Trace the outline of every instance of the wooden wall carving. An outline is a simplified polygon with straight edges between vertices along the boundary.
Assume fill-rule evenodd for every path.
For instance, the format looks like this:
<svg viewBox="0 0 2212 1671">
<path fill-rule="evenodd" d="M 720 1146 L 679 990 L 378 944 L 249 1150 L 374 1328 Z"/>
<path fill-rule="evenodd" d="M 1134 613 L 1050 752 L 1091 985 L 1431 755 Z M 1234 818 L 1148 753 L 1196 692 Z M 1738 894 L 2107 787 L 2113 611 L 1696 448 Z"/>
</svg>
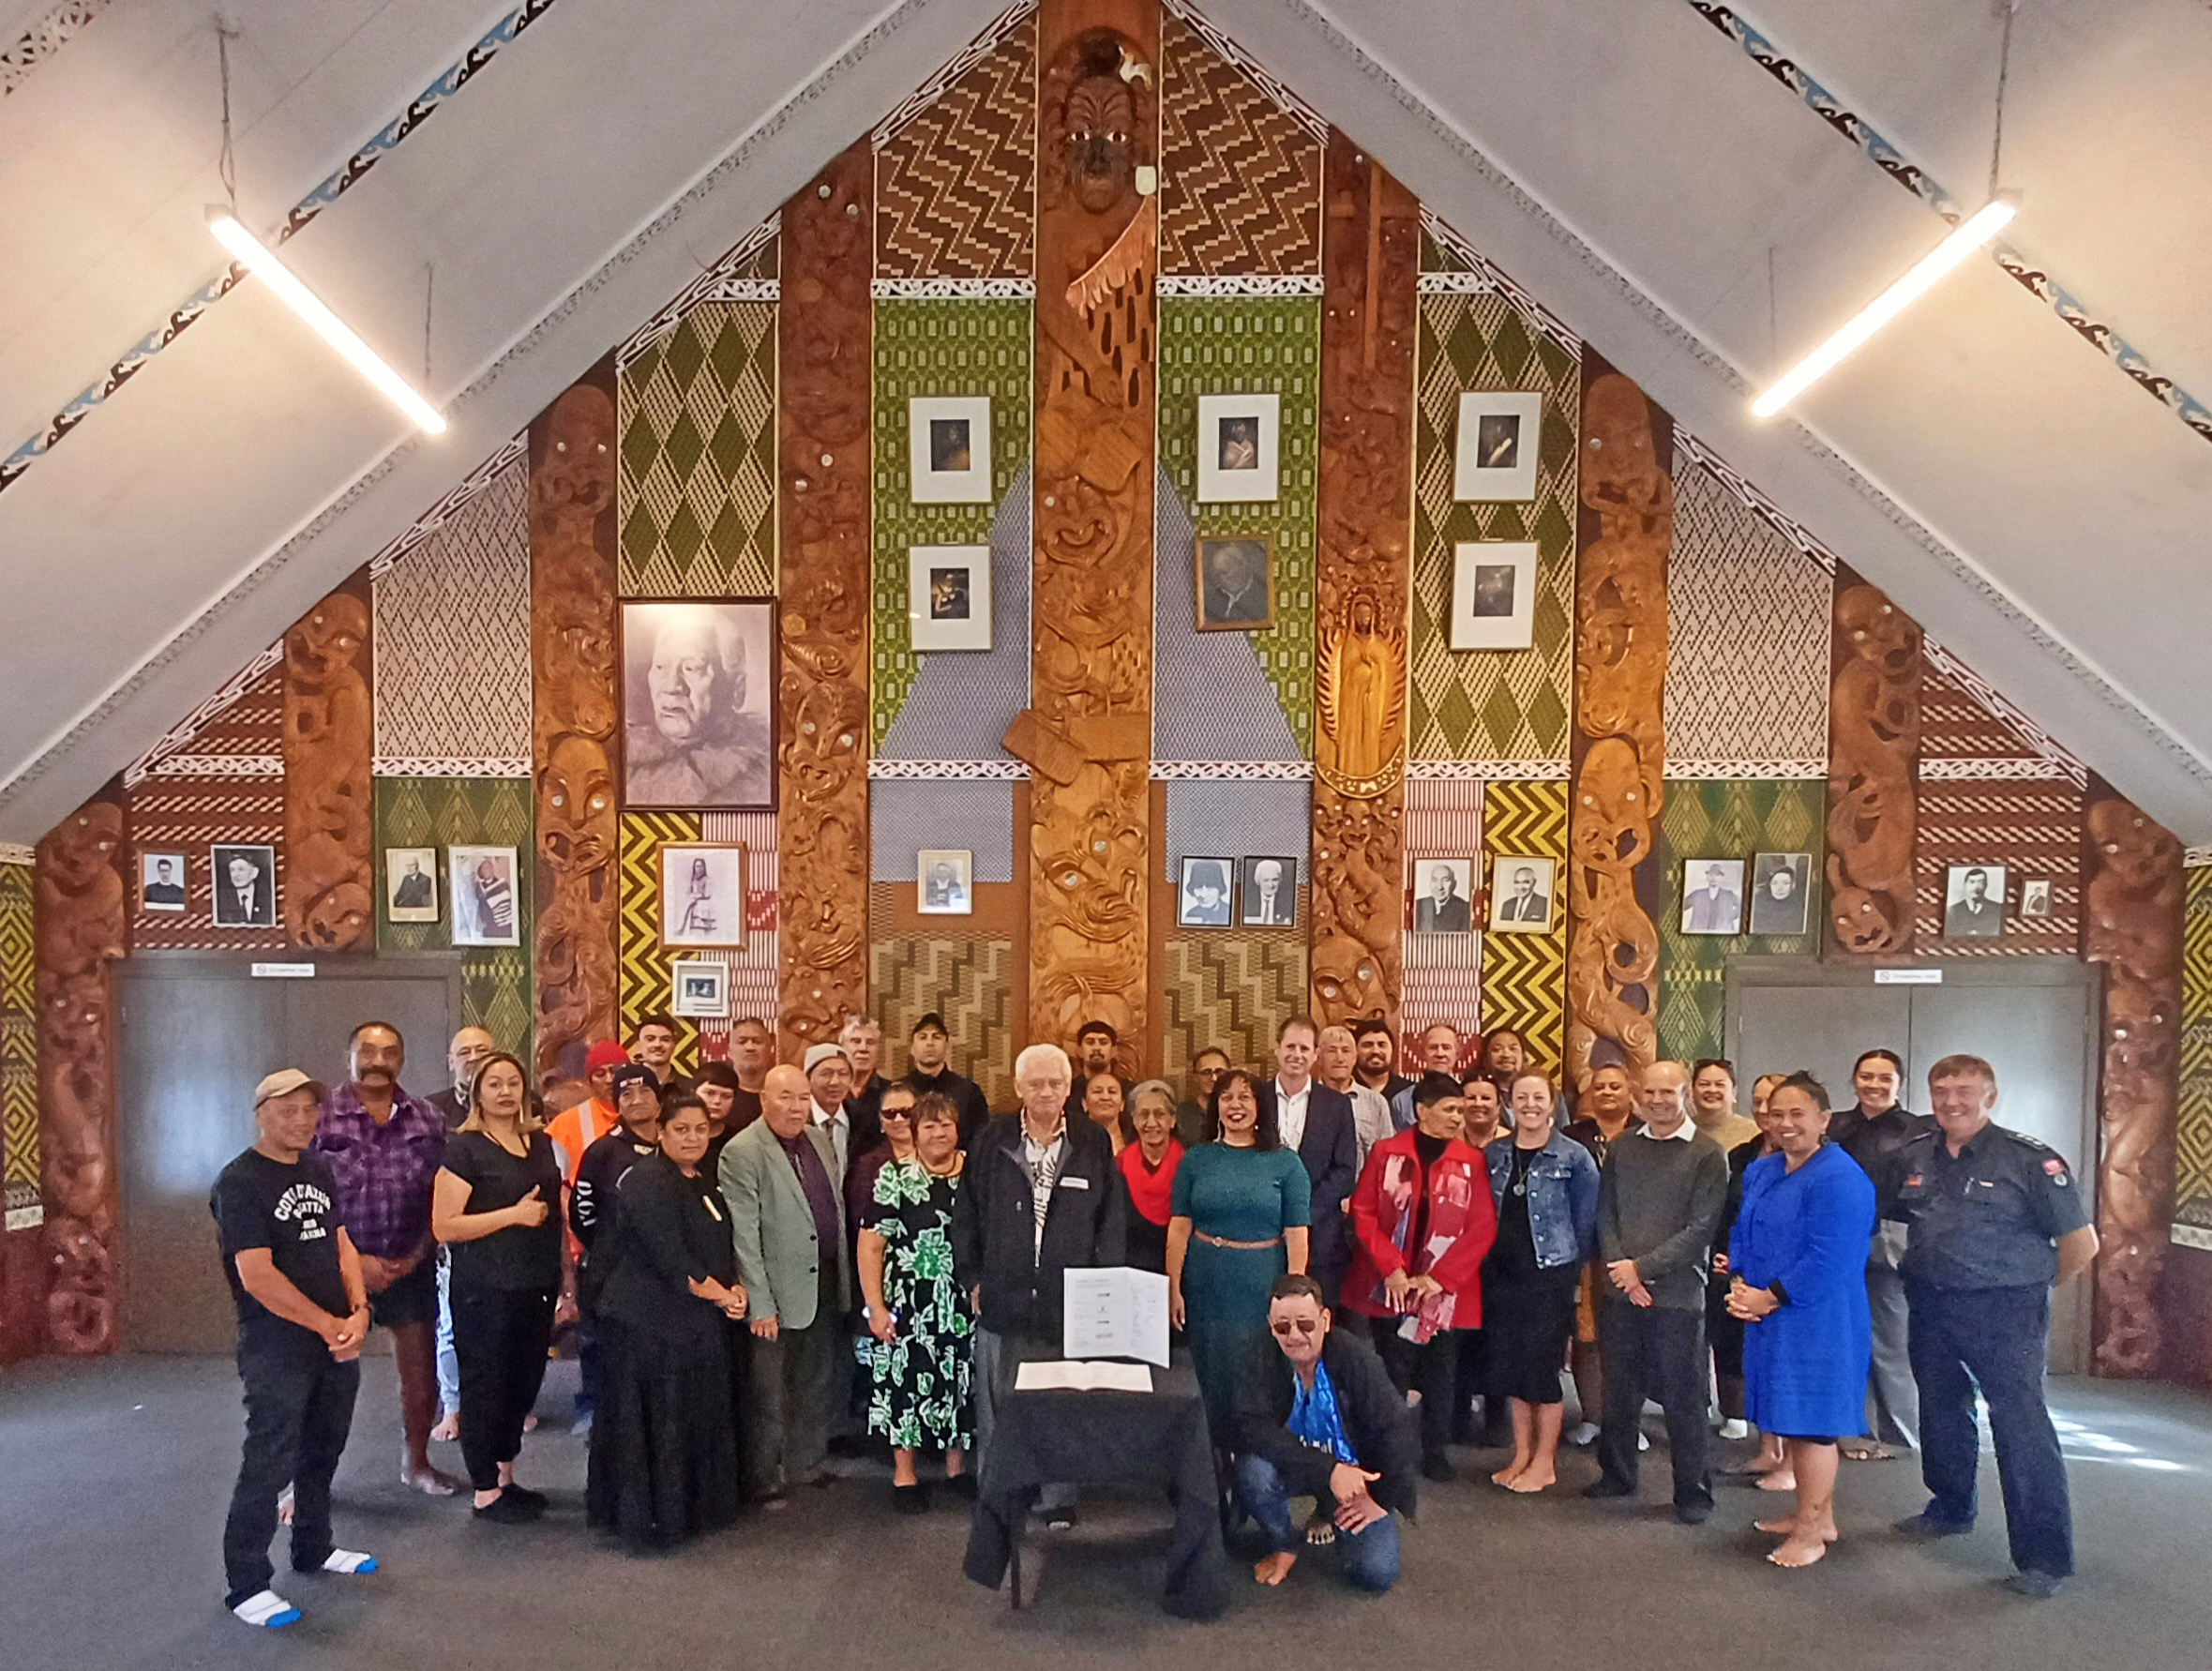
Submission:
<svg viewBox="0 0 2212 1671">
<path fill-rule="evenodd" d="M 368 572 L 363 569 L 293 625 L 285 636 L 283 667 L 284 864 L 281 889 L 283 922 L 292 944 L 321 951 L 372 947 L 374 919 L 371 847 L 373 723 L 369 674 L 372 666 Z"/>
<path fill-rule="evenodd" d="M 1030 1039 L 1069 1045 L 1084 1019 L 1104 1018 L 1119 1032 L 1121 1071 L 1134 1076 L 1147 1065 L 1148 772 L 1151 729 L 1158 119 L 1159 13 L 1153 0 L 1046 0 L 1040 11 L 1031 703 L 1006 734 L 1005 746 L 1031 765 Z"/>
<path fill-rule="evenodd" d="M 618 717 L 615 626 L 617 453 L 612 361 L 604 361 L 535 419 L 529 431 L 531 581 L 536 851 L 534 965 L 536 1061 L 539 1069 L 581 1076 L 583 1052 L 591 1042 L 616 1036 L 617 819 L 611 746 Z"/>
<path fill-rule="evenodd" d="M 1404 786 L 1420 211 L 1412 193 L 1333 128 L 1323 158 L 1323 308 L 1317 485 L 1317 637 L 1311 991 L 1313 1012 L 1326 1023 L 1379 1015 L 1396 1026 L 1402 992 Z"/>
<path fill-rule="evenodd" d="M 2092 780 L 2088 807 L 2084 956 L 2108 965 L 2104 1006 L 2098 1216 L 2101 1251 L 2095 1268 L 2095 1368 L 2102 1376 L 2143 1377 L 2159 1373 L 2164 1345 L 2159 1291 L 2169 1243 L 2182 1027 L 2182 851 L 2175 837 L 2100 781 Z"/>
<path fill-rule="evenodd" d="M 1915 850 L 1923 657 L 1920 628 L 1878 590 L 1840 566 L 1836 579 L 1831 672 L 1828 857 L 1830 952 L 1848 954 L 1891 954 L 1911 951 L 1914 940 Z"/>
<path fill-rule="evenodd" d="M 119 864 L 124 844 L 121 793 L 113 786 L 53 830 L 37 849 L 36 943 L 41 1185 L 47 1260 L 46 1331 L 52 1349 L 70 1355 L 107 1352 L 117 1344 L 116 1244 L 119 1201 L 115 1148 L 114 1023 L 111 964 L 126 953 L 127 896 Z"/>
<path fill-rule="evenodd" d="M 868 842 L 866 792 L 868 628 L 870 596 L 872 155 L 865 141 L 835 158 L 783 208 L 778 338 L 778 470 L 781 599 L 778 768 L 779 1029 L 787 1061 L 837 1030 L 846 1015 L 866 1008 Z"/>
<path fill-rule="evenodd" d="M 1669 631 L 1667 575 L 1674 528 L 1671 422 L 1633 382 L 1591 356 L 1586 357 L 1578 474 L 1580 504 L 1575 619 L 1575 753 L 1566 895 L 1569 916 L 1565 1078 L 1578 1085 L 1593 1065 L 1593 1053 L 1642 1069 L 1656 1059 L 1659 941 L 1654 922 L 1638 892 L 1638 870 L 1656 855 L 1664 776 L 1663 696 Z"/>
</svg>

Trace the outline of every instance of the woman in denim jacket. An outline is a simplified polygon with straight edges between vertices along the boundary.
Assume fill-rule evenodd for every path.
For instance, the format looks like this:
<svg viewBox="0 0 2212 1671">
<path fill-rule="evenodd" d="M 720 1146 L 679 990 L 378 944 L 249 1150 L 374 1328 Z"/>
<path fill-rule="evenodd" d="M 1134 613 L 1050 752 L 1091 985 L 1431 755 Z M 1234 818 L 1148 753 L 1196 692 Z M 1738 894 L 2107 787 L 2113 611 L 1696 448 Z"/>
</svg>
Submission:
<svg viewBox="0 0 2212 1671">
<path fill-rule="evenodd" d="M 1497 1213 L 1497 1237 L 1482 1272 L 1484 1334 L 1489 1359 L 1489 1386 L 1509 1397 L 1514 1438 L 1513 1460 L 1491 1478 L 1513 1493 L 1538 1493 L 1556 1483 L 1556 1454 L 1562 1425 L 1561 1371 L 1572 1329 L 1579 1272 L 1595 1252 L 1600 1181 L 1596 1164 L 1585 1148 L 1555 1130 L 1556 1090 L 1543 1074 L 1526 1071 L 1514 1076 L 1509 1096 L 1514 1129 L 1487 1145 L 1485 1156 Z"/>
</svg>

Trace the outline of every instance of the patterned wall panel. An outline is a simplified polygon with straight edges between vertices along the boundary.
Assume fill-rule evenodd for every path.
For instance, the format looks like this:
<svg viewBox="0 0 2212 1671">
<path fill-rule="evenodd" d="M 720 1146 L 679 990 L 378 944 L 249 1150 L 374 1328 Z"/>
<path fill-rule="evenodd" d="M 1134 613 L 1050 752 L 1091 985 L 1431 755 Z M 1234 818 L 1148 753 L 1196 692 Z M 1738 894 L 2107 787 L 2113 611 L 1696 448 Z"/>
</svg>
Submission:
<svg viewBox="0 0 2212 1671">
<path fill-rule="evenodd" d="M 1420 1031 L 1438 1022 L 1449 1024 L 1464 1035 L 1478 1030 L 1482 1013 L 1482 974 L 1486 937 L 1482 932 L 1485 867 L 1482 861 L 1483 783 L 1412 778 L 1406 785 L 1406 834 L 1407 887 L 1418 894 L 1423 878 L 1422 858 L 1449 857 L 1471 860 L 1470 881 L 1474 930 L 1465 934 L 1407 934 L 1402 1014 L 1402 1054 L 1409 1061 L 1416 1057 Z"/>
<path fill-rule="evenodd" d="M 973 781 L 911 779 L 873 781 L 870 786 L 871 883 L 913 882 L 917 880 L 917 853 L 924 850 L 968 851 L 972 856 L 972 881 L 1005 884 L 1016 881 L 1014 845 L 1015 783 L 1007 779 Z"/>
<path fill-rule="evenodd" d="M 1724 972 L 1729 959 L 1743 955 L 1815 955 L 1820 947 L 1825 788 L 1821 781 L 1802 779 L 1674 780 L 1668 783 L 1661 821 L 1664 892 L 1659 922 L 1663 983 L 1658 1031 L 1660 1057 L 1687 1061 L 1724 1053 Z M 1798 935 L 1693 935 L 1682 933 L 1685 863 L 1693 859 L 1733 858 L 1744 861 L 1744 925 L 1748 929 L 1753 856 L 1760 851 L 1810 854 L 1804 933 Z"/>
<path fill-rule="evenodd" d="M 8 1230 L 34 1228 L 39 1220 L 39 1165 L 34 925 L 34 868 L 29 863 L 0 862 L 0 1197 L 4 1197 Z"/>
<path fill-rule="evenodd" d="M 370 950 L 375 942 L 371 850 L 373 726 L 370 578 L 363 567 L 295 623 L 284 638 L 283 722 L 285 871 L 278 911 L 293 945 L 315 951 Z"/>
<path fill-rule="evenodd" d="M 1313 610 L 1320 299 L 1241 297 L 1164 298 L 1160 305 L 1158 433 L 1161 463 L 1198 536 L 1265 535 L 1272 541 L 1272 624 L 1252 634 L 1208 633 L 1203 639 L 1245 638 L 1273 686 L 1301 753 L 1310 753 L 1313 703 Z M 1197 399 L 1203 394 L 1272 393 L 1279 396 L 1278 498 L 1272 502 L 1200 504 L 1196 499 Z M 1164 597 L 1170 573 L 1179 580 L 1186 631 L 1195 625 L 1188 598 L 1195 570 L 1195 551 L 1163 546 L 1157 554 Z"/>
<path fill-rule="evenodd" d="M 1265 90 L 1170 12 L 1162 18 L 1161 184 L 1162 272 L 1172 275 L 1319 274 L 1321 143 Z"/>
<path fill-rule="evenodd" d="M 1485 1031 L 1507 1026 L 1521 1033 L 1534 1061 L 1557 1076 L 1564 1052 L 1566 922 L 1559 893 L 1556 888 L 1552 929 L 1546 933 L 1491 933 L 1483 936 L 1482 1025 Z M 1494 781 L 1483 786 L 1482 856 L 1486 878 L 1497 857 L 1527 856 L 1552 858 L 1559 874 L 1567 860 L 1569 792 L 1565 781 Z"/>
<path fill-rule="evenodd" d="M 1970 762 L 1997 773 L 2009 764 L 2041 759 L 2026 739 L 1985 707 L 1964 685 L 1930 662 L 1924 664 L 1921 676 L 1919 763 L 1924 766 L 1935 762 Z"/>
<path fill-rule="evenodd" d="M 725 957 L 730 969 L 730 1018 L 700 1021 L 703 1054 L 710 1057 L 725 1056 L 731 1022 L 750 1016 L 764 1019 L 774 1031 L 777 1015 L 777 946 L 778 867 L 775 816 L 771 813 L 708 813 L 702 816 L 703 839 L 710 841 L 745 846 L 747 944 L 741 955 L 733 952 Z"/>
<path fill-rule="evenodd" d="M 127 791 L 129 835 L 134 854 L 182 853 L 187 892 L 184 911 L 144 911 L 133 885 L 131 941 L 134 949 L 277 950 L 290 943 L 280 921 L 267 928 L 217 927 L 212 915 L 214 881 L 209 847 L 215 843 L 267 844 L 276 850 L 279 901 L 285 885 L 284 846 L 283 678 L 281 667 L 272 667 L 247 684 L 233 701 L 203 725 L 185 750 L 165 757 Z"/>
<path fill-rule="evenodd" d="M 2212 866 L 2197 866 L 2185 871 L 2183 1027 L 2177 1119 L 2174 1222 L 2212 1235 Z"/>
<path fill-rule="evenodd" d="M 1781 536 L 1707 468 L 1683 453 L 1676 466 L 1676 542 L 1668 568 L 1670 652 L 1665 688 L 1668 777 L 1773 776 L 1825 777 L 1828 738 L 1826 663 L 1830 633 L 1831 577 Z"/>
<path fill-rule="evenodd" d="M 913 545 L 997 545 L 994 535 L 1003 504 L 1029 459 L 1032 307 L 1026 301 L 959 298 L 924 301 L 880 299 L 875 302 L 873 631 L 870 643 L 875 741 L 885 740 L 925 658 L 910 649 L 908 550 Z M 992 503 L 915 504 L 910 497 L 909 401 L 915 397 L 986 396 L 991 399 Z M 1001 593 L 994 549 L 993 660 L 1003 660 L 1000 648 L 1018 641 L 1025 621 L 1001 619 L 996 608 Z M 985 735 L 983 727 L 957 759 L 992 757 L 1010 713 L 999 719 L 1000 730 Z M 952 662 L 982 659 L 978 653 L 943 653 Z"/>
<path fill-rule="evenodd" d="M 1312 716 L 1312 635 L 1286 650 L 1293 681 L 1302 675 L 1308 710 L 1294 730 L 1294 715 L 1286 711 L 1284 686 L 1272 678 L 1257 651 L 1261 641 L 1277 634 L 1200 629 L 1196 626 L 1196 527 L 1190 507 L 1163 469 L 1154 482 L 1152 758 L 1157 762 L 1299 762 L 1307 756 Z M 1310 564 L 1305 607 L 1311 616 Z"/>
<path fill-rule="evenodd" d="M 775 304 L 763 301 L 705 301 L 685 312 L 670 334 L 629 361 L 618 374 L 620 585 L 624 595 L 665 596 L 768 595 L 775 583 Z"/>
<path fill-rule="evenodd" d="M 621 819 L 618 1018 L 619 1038 L 625 1043 L 634 1038 L 640 1015 L 670 1009 L 674 955 L 661 946 L 660 851 L 662 844 L 702 840 L 701 816 L 695 813 L 624 813 Z M 690 1018 L 677 1017 L 677 1060 L 691 1061 L 699 1044 L 699 1026 Z"/>
<path fill-rule="evenodd" d="M 1272 1066 L 1274 1038 L 1283 1020 L 1303 1009 L 1308 981 L 1308 961 L 1302 935 L 1296 930 L 1236 930 L 1210 932 L 1178 931 L 1169 935 L 1163 948 L 1161 977 L 1165 995 L 1162 1060 L 1169 1079 L 1179 1082 L 1196 1051 L 1211 1046 L 1226 1050 L 1233 1062 L 1265 1072 Z"/>
<path fill-rule="evenodd" d="M 1024 278 L 1033 271 L 1033 248 L 1036 22 L 1032 15 L 1015 25 L 993 49 L 882 142 L 876 155 L 876 271 L 878 278 L 908 280 Z"/>
<path fill-rule="evenodd" d="M 502 1048 L 530 1059 L 532 1012 L 529 936 L 534 925 L 533 795 L 525 779 L 380 777 L 375 782 L 377 942 L 380 953 L 401 955 L 451 950 L 454 895 L 445 849 L 453 845 L 513 847 L 518 854 L 516 908 L 526 943 L 516 947 L 461 947 L 464 1024 L 486 1028 Z M 393 924 L 384 914 L 386 850 L 412 847 L 437 848 L 440 921 L 429 924 Z"/>
<path fill-rule="evenodd" d="M 883 937 L 871 945 L 871 1002 L 885 1035 L 889 1061 L 903 1068 L 906 1042 L 920 1016 L 935 1009 L 944 1017 L 952 1042 L 952 1062 L 975 1080 L 994 1111 L 1015 1106 L 1012 1076 L 1019 1018 L 1011 1013 L 1015 946 L 1005 940 Z"/>
<path fill-rule="evenodd" d="M 1175 780 L 1165 783 L 1165 848 L 1158 874 L 1164 884 L 1172 884 L 1179 879 L 1181 859 L 1185 856 L 1222 856 L 1236 861 L 1247 856 L 1279 855 L 1297 858 L 1301 886 L 1308 882 L 1312 790 L 1306 781 Z"/>
<path fill-rule="evenodd" d="M 428 538 L 372 580 L 376 765 L 378 774 L 527 775 L 531 748 L 531 714 L 527 465 L 517 459 Z"/>
<path fill-rule="evenodd" d="M 1580 372 L 1573 357 L 1500 294 L 1422 295 L 1414 505 L 1411 705 L 1412 759 L 1515 762 L 1526 776 L 1564 775 L 1569 752 L 1572 675 L 1576 438 L 1580 417 Z M 1458 397 L 1463 391 L 1534 391 L 1543 395 L 1536 498 L 1527 503 L 1456 503 L 1452 497 Z M 1535 541 L 1540 556 L 1530 650 L 1513 652 L 1452 652 L 1448 633 L 1455 544 L 1478 540 Z"/>
<path fill-rule="evenodd" d="M 1915 856 L 1916 897 L 1915 948 L 1922 956 L 1979 956 L 2040 954 L 2075 955 L 2080 947 L 2081 859 L 2084 793 L 2069 782 L 1952 781 L 1922 782 L 1919 790 Z M 1994 938 L 1946 938 L 1947 871 L 1954 866 L 2005 866 L 2002 933 Z M 2023 916 L 2024 883 L 2039 880 L 2049 882 L 2049 915 L 2033 919 Z"/>
</svg>

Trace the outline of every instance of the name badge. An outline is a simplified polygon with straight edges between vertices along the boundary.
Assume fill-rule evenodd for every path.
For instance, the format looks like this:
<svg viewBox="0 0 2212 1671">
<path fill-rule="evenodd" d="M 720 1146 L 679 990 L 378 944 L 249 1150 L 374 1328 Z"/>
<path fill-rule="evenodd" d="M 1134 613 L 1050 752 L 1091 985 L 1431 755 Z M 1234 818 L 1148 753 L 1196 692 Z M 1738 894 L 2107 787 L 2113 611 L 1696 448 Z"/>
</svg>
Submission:
<svg viewBox="0 0 2212 1671">
<path fill-rule="evenodd" d="M 1061 1178 L 1059 1182 L 1059 1188 L 1088 1190 L 1091 1186 L 1088 1180 L 1080 1177 L 1070 1176 Z"/>
</svg>

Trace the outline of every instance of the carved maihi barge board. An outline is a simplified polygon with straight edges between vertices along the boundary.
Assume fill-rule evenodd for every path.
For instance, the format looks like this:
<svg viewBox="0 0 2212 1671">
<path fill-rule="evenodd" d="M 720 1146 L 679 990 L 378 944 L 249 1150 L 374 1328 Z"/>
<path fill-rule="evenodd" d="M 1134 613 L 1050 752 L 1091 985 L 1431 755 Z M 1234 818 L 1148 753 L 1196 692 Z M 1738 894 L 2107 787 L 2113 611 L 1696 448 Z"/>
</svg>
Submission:
<svg viewBox="0 0 2212 1671">
<path fill-rule="evenodd" d="M 1379 1015 L 1396 1026 L 1401 997 L 1401 930 L 1414 384 L 1421 229 L 1419 204 L 1407 190 L 1342 134 L 1332 130 L 1324 157 L 1322 256 L 1324 275 L 1317 500 L 1317 638 L 1311 989 L 1314 1013 L 1326 1023 Z"/>
<path fill-rule="evenodd" d="M 1005 746 L 1031 766 L 1030 1037 L 1066 1044 L 1085 1019 L 1103 1018 L 1118 1031 L 1120 1071 L 1136 1076 L 1147 1063 L 1148 762 L 1151 749 L 1152 530 L 1153 526 L 1159 13 L 1151 0 L 1048 0 L 1040 8 L 1031 705 L 1006 732 Z"/>
</svg>

